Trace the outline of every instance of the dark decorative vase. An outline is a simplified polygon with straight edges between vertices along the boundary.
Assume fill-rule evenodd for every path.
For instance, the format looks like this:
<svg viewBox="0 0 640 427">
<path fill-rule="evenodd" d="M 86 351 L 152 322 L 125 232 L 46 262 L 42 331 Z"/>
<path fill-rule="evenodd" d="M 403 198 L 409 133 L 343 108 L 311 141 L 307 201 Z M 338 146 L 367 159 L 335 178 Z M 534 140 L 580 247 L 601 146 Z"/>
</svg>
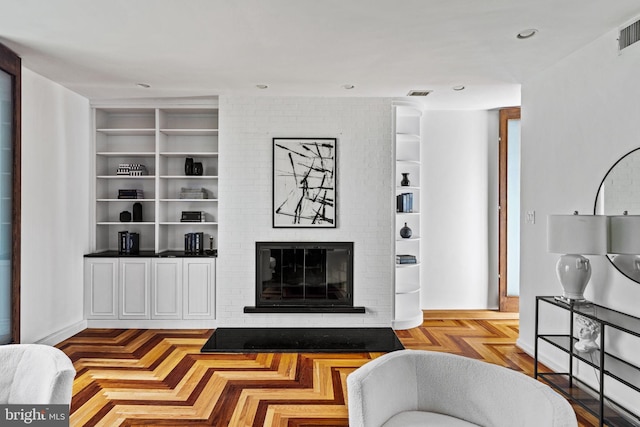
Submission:
<svg viewBox="0 0 640 427">
<path fill-rule="evenodd" d="M 400 236 L 403 238 L 409 238 L 412 236 L 412 232 L 411 228 L 408 227 L 406 222 L 405 222 L 403 227 L 400 230 Z"/>
<path fill-rule="evenodd" d="M 189 176 L 195 174 L 193 173 L 194 163 L 193 158 L 186 158 L 185 163 L 185 175 Z"/>
<path fill-rule="evenodd" d="M 141 203 L 137 202 L 133 204 L 133 222 L 143 222 L 142 205 Z"/>
<path fill-rule="evenodd" d="M 401 173 L 403 177 L 400 183 L 402 187 L 403 186 L 408 186 L 410 185 L 410 181 L 408 178 L 409 173 Z"/>
</svg>

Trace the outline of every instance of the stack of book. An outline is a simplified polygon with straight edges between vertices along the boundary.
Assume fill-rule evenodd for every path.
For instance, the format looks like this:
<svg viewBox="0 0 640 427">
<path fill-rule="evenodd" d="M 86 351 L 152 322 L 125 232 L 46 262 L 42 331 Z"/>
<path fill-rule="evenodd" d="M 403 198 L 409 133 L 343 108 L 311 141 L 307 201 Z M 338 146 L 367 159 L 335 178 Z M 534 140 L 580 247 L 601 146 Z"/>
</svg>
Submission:
<svg viewBox="0 0 640 427">
<path fill-rule="evenodd" d="M 148 171 L 145 165 L 141 164 L 122 163 L 117 167 L 116 175 L 139 176 L 148 175 Z"/>
<path fill-rule="evenodd" d="M 118 199 L 143 199 L 144 195 L 143 190 L 135 189 L 119 189 L 118 192 Z"/>
<path fill-rule="evenodd" d="M 413 193 L 402 193 L 397 196 L 397 204 L 396 211 L 402 213 L 409 213 L 413 212 Z"/>
<path fill-rule="evenodd" d="M 208 194 L 206 189 L 202 188 L 187 188 L 183 187 L 182 186 L 179 199 L 208 199 Z"/>
<path fill-rule="evenodd" d="M 127 231 L 121 231 L 118 233 L 119 251 L 118 251 L 120 255 L 135 255 L 139 254 L 139 233 L 131 233 Z"/>
<path fill-rule="evenodd" d="M 396 263 L 399 264 L 416 264 L 417 262 L 416 256 L 412 255 L 406 255 L 402 254 L 404 255 L 396 255 Z"/>
<path fill-rule="evenodd" d="M 185 243 L 185 247 L 184 252 L 190 254 L 202 254 L 204 251 L 204 232 L 192 232 L 184 234 Z"/>
</svg>

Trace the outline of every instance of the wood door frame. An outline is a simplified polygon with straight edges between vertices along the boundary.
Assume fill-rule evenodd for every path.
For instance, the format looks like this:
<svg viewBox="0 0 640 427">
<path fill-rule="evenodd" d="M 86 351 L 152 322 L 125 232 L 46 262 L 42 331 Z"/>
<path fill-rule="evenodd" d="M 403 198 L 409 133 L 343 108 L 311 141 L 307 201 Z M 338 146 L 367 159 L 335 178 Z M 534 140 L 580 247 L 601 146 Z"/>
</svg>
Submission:
<svg viewBox="0 0 640 427">
<path fill-rule="evenodd" d="M 508 296 L 507 289 L 507 207 L 508 206 L 507 193 L 508 127 L 508 120 L 521 118 L 521 111 L 520 107 L 510 107 L 500 110 L 499 129 L 499 281 L 499 307 L 500 311 L 509 312 L 519 312 L 519 297 Z"/>
<path fill-rule="evenodd" d="M 0 69 L 13 77 L 13 113 L 12 176 L 12 248 L 11 271 L 12 293 L 11 310 L 12 334 L 11 343 L 20 343 L 20 275 L 21 225 L 20 221 L 21 215 L 21 58 L 5 46 L 0 43 Z"/>
</svg>

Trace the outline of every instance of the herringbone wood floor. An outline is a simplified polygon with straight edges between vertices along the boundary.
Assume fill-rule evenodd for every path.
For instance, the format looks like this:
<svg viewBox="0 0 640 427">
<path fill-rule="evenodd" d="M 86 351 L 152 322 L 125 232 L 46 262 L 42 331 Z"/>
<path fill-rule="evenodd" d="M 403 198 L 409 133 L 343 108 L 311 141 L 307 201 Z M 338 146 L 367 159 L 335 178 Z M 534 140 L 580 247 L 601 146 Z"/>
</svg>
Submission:
<svg viewBox="0 0 640 427">
<path fill-rule="evenodd" d="M 209 330 L 144 330 L 88 329 L 65 341 L 58 346 L 70 356 L 77 370 L 70 416 L 72 426 L 139 426 L 143 425 L 184 426 L 288 426 L 292 427 L 347 426 L 346 376 L 355 369 L 380 354 L 374 353 L 342 354 L 285 353 L 237 354 L 201 354 L 199 350 L 213 331 Z M 427 313 L 422 327 L 396 332 L 406 348 L 450 352 L 488 361 L 532 375 L 533 360 L 514 345 L 518 335 L 518 319 L 489 312 L 459 312 L 455 313 Z M 577 409 L 580 425 L 586 427 L 597 425 L 594 418 Z"/>
</svg>

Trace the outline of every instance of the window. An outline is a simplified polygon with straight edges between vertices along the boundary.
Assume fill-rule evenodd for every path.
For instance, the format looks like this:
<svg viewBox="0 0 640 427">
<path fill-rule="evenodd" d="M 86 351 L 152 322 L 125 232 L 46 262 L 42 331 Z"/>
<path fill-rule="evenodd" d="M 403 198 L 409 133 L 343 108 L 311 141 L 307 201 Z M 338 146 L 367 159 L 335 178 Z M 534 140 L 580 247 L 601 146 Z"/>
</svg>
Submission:
<svg viewBox="0 0 640 427">
<path fill-rule="evenodd" d="M 20 293 L 20 179 L 21 103 L 21 59 L 10 50 L 0 43 L 0 344 L 17 343 L 20 339 L 19 319 Z"/>
</svg>

